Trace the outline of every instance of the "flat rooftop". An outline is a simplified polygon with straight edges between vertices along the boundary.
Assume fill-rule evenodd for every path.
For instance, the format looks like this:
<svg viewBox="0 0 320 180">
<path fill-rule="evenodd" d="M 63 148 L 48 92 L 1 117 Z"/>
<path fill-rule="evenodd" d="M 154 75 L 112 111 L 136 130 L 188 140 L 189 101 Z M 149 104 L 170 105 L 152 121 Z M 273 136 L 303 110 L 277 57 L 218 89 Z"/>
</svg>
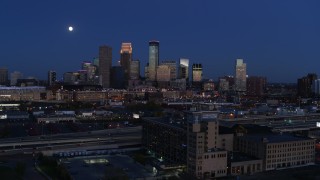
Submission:
<svg viewBox="0 0 320 180">
<path fill-rule="evenodd" d="M 248 161 L 261 160 L 252 156 L 248 156 L 247 154 L 239 152 L 233 152 L 231 153 L 230 162 L 241 162 Z"/>
<path fill-rule="evenodd" d="M 310 138 L 300 137 L 290 135 L 286 134 L 262 134 L 257 134 L 255 135 L 251 135 L 243 136 L 242 138 L 250 141 L 257 142 L 261 142 L 265 140 L 268 143 L 279 143 L 284 142 L 297 141 L 301 141 L 310 140 Z"/>
</svg>

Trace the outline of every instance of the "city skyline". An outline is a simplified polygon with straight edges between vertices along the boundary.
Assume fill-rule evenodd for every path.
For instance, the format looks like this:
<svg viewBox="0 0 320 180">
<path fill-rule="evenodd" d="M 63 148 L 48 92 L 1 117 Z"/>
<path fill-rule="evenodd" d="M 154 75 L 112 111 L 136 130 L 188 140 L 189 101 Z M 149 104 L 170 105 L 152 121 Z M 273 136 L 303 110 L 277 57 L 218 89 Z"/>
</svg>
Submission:
<svg viewBox="0 0 320 180">
<path fill-rule="evenodd" d="M 316 8 L 320 3 L 316 1 L 301 2 L 296 0 L 285 2 L 279 2 L 274 0 L 267 2 L 256 2 L 252 1 L 242 2 L 233 1 L 223 2 L 217 1 L 213 2 L 207 1 L 195 2 L 191 1 L 175 2 L 164 1 L 151 4 L 143 2 L 120 2 L 112 1 L 106 2 L 88 3 L 84 1 L 52 2 L 53 3 L 43 2 L 36 4 L 21 2 L 17 5 L 11 1 L 1 2 L 0 10 L 1 14 L 0 19 L 3 24 L 0 37 L 1 41 L 0 67 L 7 67 L 10 72 L 18 71 L 26 75 L 46 80 L 47 70 L 55 70 L 60 78 L 64 72 L 79 70 L 81 61 L 91 61 L 94 57 L 98 57 L 98 47 L 105 44 L 113 48 L 113 66 L 121 59 L 119 53 L 122 42 L 131 42 L 133 47 L 133 58 L 140 60 L 141 70 L 148 61 L 148 41 L 157 40 L 161 43 L 160 57 L 159 61 L 170 59 L 177 61 L 182 57 L 190 59 L 190 64 L 200 63 L 204 66 L 203 73 L 204 77 L 216 80 L 221 76 L 228 75 L 234 75 L 234 60 L 240 58 L 246 60 L 249 76 L 266 76 L 269 82 L 296 82 L 297 78 L 309 73 L 319 73 L 317 68 L 320 64 L 319 59 L 320 55 L 317 51 L 317 45 L 320 41 L 320 37 L 318 33 L 320 29 L 320 14 Z M 117 13 L 120 8 L 124 8 L 128 13 Z M 68 29 L 69 25 L 74 27 L 72 33 Z M 120 20 L 127 18 L 125 24 Z"/>
</svg>

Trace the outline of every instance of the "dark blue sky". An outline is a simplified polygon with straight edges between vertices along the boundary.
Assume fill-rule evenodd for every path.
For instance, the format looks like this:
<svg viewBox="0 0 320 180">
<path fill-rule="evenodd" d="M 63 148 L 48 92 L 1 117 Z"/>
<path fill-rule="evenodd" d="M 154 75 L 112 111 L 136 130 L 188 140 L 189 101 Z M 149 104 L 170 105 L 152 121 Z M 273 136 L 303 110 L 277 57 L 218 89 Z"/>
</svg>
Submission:
<svg viewBox="0 0 320 180">
<path fill-rule="evenodd" d="M 219 76 L 234 74 L 235 58 L 243 58 L 247 65 L 247 75 L 254 75 L 267 76 L 270 82 L 296 82 L 297 78 L 303 76 L 309 72 L 319 73 L 320 61 L 320 0 L 270 0 L 266 1 L 248 0 L 165 0 L 158 1 L 142 0 L 61 0 L 55 1 L 33 0 L 0 0 L 0 67 L 8 67 L 10 72 L 16 70 L 21 72 L 26 76 L 33 76 L 45 80 L 48 69 L 57 70 L 59 77 L 63 72 L 79 70 L 82 61 L 89 60 L 98 55 L 98 46 L 104 44 L 112 46 L 114 65 L 119 58 L 119 53 L 121 42 L 133 42 L 133 58 L 141 60 L 142 70 L 148 59 L 148 40 L 160 40 L 160 60 L 169 59 L 176 60 L 180 57 L 189 58 L 191 62 L 204 64 L 204 76 L 216 80 Z M 70 25 L 74 26 L 74 32 L 70 33 L 66 28 Z"/>
</svg>

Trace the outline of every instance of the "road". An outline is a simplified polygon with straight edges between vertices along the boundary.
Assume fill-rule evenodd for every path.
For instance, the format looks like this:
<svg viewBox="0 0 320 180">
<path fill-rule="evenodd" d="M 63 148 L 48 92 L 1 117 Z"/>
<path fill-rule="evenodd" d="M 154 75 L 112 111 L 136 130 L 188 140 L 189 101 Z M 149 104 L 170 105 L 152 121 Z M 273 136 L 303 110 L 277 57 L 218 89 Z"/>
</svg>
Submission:
<svg viewBox="0 0 320 180">
<path fill-rule="evenodd" d="M 51 150 L 55 150 L 71 148 L 81 148 L 83 149 L 87 147 L 98 146 L 96 147 L 102 146 L 115 145 L 132 144 L 141 144 L 141 140 L 142 136 L 141 131 L 141 127 L 126 127 L 128 128 L 123 128 L 97 131 L 76 133 L 64 134 L 49 136 L 27 137 L 22 138 L 18 138 L 2 139 L 0 142 L 0 155 L 4 155 L 22 153 L 31 153 L 40 151 Z"/>
</svg>

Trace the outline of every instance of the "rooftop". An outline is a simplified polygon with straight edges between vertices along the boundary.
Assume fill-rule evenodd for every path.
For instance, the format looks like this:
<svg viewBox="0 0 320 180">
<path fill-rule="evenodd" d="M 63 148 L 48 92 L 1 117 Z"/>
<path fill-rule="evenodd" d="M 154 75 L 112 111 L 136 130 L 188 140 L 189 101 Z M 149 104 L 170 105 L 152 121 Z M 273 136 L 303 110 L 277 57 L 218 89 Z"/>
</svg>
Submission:
<svg viewBox="0 0 320 180">
<path fill-rule="evenodd" d="M 238 162 L 249 161 L 258 160 L 260 159 L 250 156 L 247 155 L 247 154 L 239 152 L 232 152 L 230 155 L 230 161 L 233 162 Z"/>
<path fill-rule="evenodd" d="M 265 141 L 267 143 L 277 143 L 293 141 L 301 141 L 308 140 L 311 138 L 299 137 L 286 134 L 263 134 L 265 135 L 259 134 L 255 134 L 257 135 L 249 135 L 241 137 L 242 138 L 246 139 L 250 141 L 259 142 Z"/>
</svg>

